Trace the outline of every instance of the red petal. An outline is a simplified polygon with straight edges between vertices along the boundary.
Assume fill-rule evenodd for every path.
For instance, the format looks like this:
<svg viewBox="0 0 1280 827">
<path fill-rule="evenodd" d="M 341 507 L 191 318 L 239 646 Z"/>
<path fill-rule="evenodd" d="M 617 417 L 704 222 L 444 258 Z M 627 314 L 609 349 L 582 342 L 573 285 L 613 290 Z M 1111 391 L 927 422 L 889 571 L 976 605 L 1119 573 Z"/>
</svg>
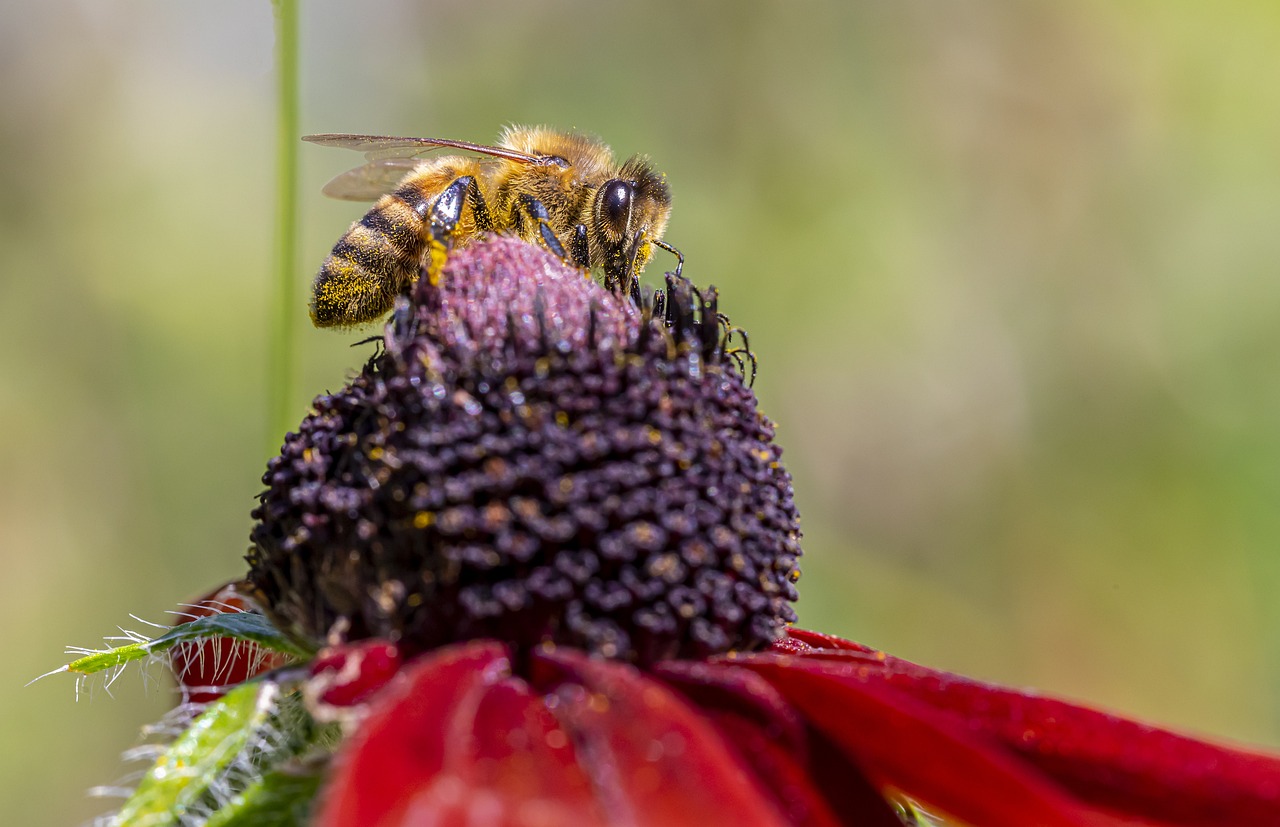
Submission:
<svg viewBox="0 0 1280 827">
<path fill-rule="evenodd" d="M 1076 827 L 1117 823 L 1111 819 L 1074 802 L 1065 792 L 996 746 L 974 736 L 959 721 L 878 683 L 868 683 L 849 665 L 821 661 L 815 657 L 765 654 L 737 658 L 733 663 L 750 668 L 768 679 L 807 719 L 881 782 L 938 808 L 955 818 L 984 827 Z"/>
<path fill-rule="evenodd" d="M 282 665 L 289 659 L 284 655 L 267 651 L 256 644 L 224 637 L 174 645 L 169 652 L 170 663 L 185 701 L 196 703 L 206 703 L 220 697 L 228 686 L 234 686 L 256 675 Z M 252 610 L 252 604 L 237 591 L 233 582 L 219 588 L 182 609 L 183 622 L 210 615 Z"/>
<path fill-rule="evenodd" d="M 696 703 L 764 782 L 791 824 L 818 827 L 842 824 L 859 827 L 901 827 L 901 821 L 873 784 L 839 752 L 827 749 L 827 740 L 817 733 L 808 733 L 796 712 L 766 680 L 749 670 L 722 664 L 677 661 L 658 664 L 655 673 Z"/>
<path fill-rule="evenodd" d="M 555 688 L 548 700 L 553 712 L 572 735 L 582 767 L 592 776 L 610 824 L 701 827 L 731 823 L 737 827 L 782 827 L 787 824 L 747 765 L 725 743 L 710 721 L 660 683 L 623 664 L 595 660 L 572 651 L 560 650 L 535 656 L 535 671 L 541 674 L 537 682 Z"/>
<path fill-rule="evenodd" d="M 676 688 L 682 695 L 704 711 L 712 710 L 744 718 L 764 731 L 772 740 L 780 742 L 791 753 L 803 753 L 806 747 L 805 722 L 771 684 L 750 670 L 728 664 L 687 661 L 668 661 L 657 664 L 653 670 L 655 675 Z"/>
<path fill-rule="evenodd" d="M 308 697 L 318 703 L 341 707 L 346 707 L 366 701 L 394 677 L 402 666 L 403 660 L 398 648 L 393 644 L 379 640 L 366 640 L 323 650 L 310 664 L 311 677 L 308 683 Z"/>
<path fill-rule="evenodd" d="M 576 765 L 568 736 L 522 680 L 509 676 L 510 665 L 505 648 L 495 643 L 479 642 L 440 651 L 415 663 L 374 702 L 374 710 L 336 758 L 336 771 L 326 790 L 316 824 L 322 827 L 385 827 L 393 825 L 544 827 L 603 825 L 587 778 Z"/>
<path fill-rule="evenodd" d="M 1088 801 L 1125 813 L 1176 825 L 1280 824 L 1280 757 L 1215 745 L 1106 713 L 1055 699 L 997 686 L 930 669 L 880 653 L 870 655 L 828 651 L 807 653 L 806 659 L 846 664 L 857 669 L 860 680 L 878 683 L 958 717 L 973 732 L 995 739 Z"/>
<path fill-rule="evenodd" d="M 519 823 L 542 824 L 602 824 L 588 776 L 579 765 L 569 735 L 546 706 L 544 697 L 533 694 L 527 684 L 517 679 L 511 679 L 493 687 L 482 702 L 474 724 L 475 750 L 473 757 L 481 778 L 489 786 L 527 811 L 541 811 L 537 818 L 525 818 Z"/>
<path fill-rule="evenodd" d="M 790 627 L 787 631 L 787 636 L 774 643 L 774 648 L 785 653 L 793 653 L 792 642 L 799 641 L 814 649 L 832 649 L 871 653 L 877 651 L 868 646 L 841 638 L 813 631 Z"/>
<path fill-rule="evenodd" d="M 715 723 L 717 729 L 740 753 L 773 796 L 789 824 L 801 827 L 901 827 L 901 823 L 887 803 L 860 772 L 843 761 L 835 761 L 818 769 L 841 768 L 830 789 L 820 789 L 823 785 L 809 762 L 802 762 L 777 741 L 769 738 L 760 728 L 737 716 L 708 710 L 703 713 Z"/>
</svg>

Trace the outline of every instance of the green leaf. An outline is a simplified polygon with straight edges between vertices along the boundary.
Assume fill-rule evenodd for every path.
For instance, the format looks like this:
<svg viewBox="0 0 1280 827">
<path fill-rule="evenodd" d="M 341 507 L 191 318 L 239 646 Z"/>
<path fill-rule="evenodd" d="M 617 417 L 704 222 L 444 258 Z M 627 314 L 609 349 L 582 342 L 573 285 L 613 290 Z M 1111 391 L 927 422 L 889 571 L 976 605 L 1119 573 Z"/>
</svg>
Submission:
<svg viewBox="0 0 1280 827">
<path fill-rule="evenodd" d="M 299 693 L 290 686 L 266 680 L 243 684 L 212 703 L 160 756 L 112 823 L 122 827 L 163 827 L 198 824 L 232 827 L 255 825 L 287 827 L 304 824 L 328 758 L 340 738 L 336 725 L 319 725 L 306 711 Z"/>
<path fill-rule="evenodd" d="M 323 778 L 320 768 L 314 767 L 307 771 L 281 769 L 269 773 L 224 804 L 210 818 L 204 827 L 298 827 L 307 823 L 313 801 Z"/>
<path fill-rule="evenodd" d="M 177 823 L 190 811 L 214 808 L 202 803 L 211 793 L 211 787 L 251 745 L 255 734 L 264 728 L 274 712 L 280 691 L 279 685 L 267 682 L 256 682 L 239 686 L 211 704 L 169 747 L 149 770 L 117 816 L 115 821 L 122 827 L 162 827 Z"/>
<path fill-rule="evenodd" d="M 64 669 L 75 673 L 90 674 L 107 670 L 134 660 L 142 659 L 163 652 L 180 643 L 224 637 L 256 643 L 267 649 L 305 658 L 315 654 L 278 630 L 262 615 L 251 612 L 234 612 L 205 616 L 176 626 L 155 638 L 89 654 L 69 663 Z"/>
</svg>

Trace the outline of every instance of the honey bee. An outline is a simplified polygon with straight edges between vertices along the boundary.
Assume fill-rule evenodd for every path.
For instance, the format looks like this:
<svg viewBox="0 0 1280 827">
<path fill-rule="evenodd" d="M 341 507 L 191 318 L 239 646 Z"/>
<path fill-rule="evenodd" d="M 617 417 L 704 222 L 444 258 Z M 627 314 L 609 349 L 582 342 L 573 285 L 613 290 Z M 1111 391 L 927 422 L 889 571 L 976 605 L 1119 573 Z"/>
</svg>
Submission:
<svg viewBox="0 0 1280 827">
<path fill-rule="evenodd" d="M 671 201 L 666 179 L 641 155 L 617 163 L 609 147 L 596 138 L 539 127 L 512 126 L 504 130 L 496 147 L 446 139 L 329 134 L 304 136 L 306 142 L 364 151 L 368 162 L 333 179 L 324 188 L 325 195 L 346 200 L 377 200 L 375 205 L 338 241 L 316 275 L 310 309 L 316 327 L 347 327 L 378 319 L 416 280 L 426 258 L 430 257 L 428 275 L 437 274 L 434 246 L 442 239 L 459 247 L 486 233 L 502 232 L 539 242 L 575 266 L 603 270 L 605 284 L 619 292 L 636 294 L 637 275 L 650 258 L 655 245 L 671 252 L 683 263 L 679 252 L 661 240 L 670 215 Z M 472 152 L 484 157 L 452 155 L 423 159 L 418 155 L 446 148 Z"/>
</svg>

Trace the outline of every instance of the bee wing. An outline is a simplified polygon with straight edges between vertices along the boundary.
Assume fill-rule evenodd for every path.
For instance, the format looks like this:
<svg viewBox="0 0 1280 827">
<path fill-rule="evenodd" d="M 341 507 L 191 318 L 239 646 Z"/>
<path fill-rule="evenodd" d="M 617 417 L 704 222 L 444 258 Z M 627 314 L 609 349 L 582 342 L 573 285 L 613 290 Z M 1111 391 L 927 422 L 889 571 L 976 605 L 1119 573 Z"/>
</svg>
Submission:
<svg viewBox="0 0 1280 827">
<path fill-rule="evenodd" d="M 401 137 L 347 134 L 320 134 L 304 136 L 302 140 L 320 145 L 352 149 L 363 152 L 370 161 L 392 158 L 412 158 L 428 152 L 443 148 L 452 148 L 532 164 L 542 164 L 553 163 L 549 156 L 530 155 L 505 148 L 449 139 Z"/>
<path fill-rule="evenodd" d="M 391 191 L 400 180 L 417 166 L 420 162 L 413 158 L 386 158 L 372 161 L 361 166 L 342 173 L 332 179 L 321 190 L 326 196 L 340 200 L 359 201 L 372 201 Z"/>
</svg>

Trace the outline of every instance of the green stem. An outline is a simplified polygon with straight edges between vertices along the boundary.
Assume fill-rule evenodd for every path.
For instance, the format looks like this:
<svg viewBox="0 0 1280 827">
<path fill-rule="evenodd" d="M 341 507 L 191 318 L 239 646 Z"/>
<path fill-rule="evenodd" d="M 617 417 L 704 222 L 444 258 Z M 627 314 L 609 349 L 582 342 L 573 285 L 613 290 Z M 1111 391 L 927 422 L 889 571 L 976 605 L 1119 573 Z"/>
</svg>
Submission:
<svg viewBox="0 0 1280 827">
<path fill-rule="evenodd" d="M 272 0 L 277 34 L 277 197 L 275 255 L 274 319 L 270 325 L 267 374 L 269 402 L 268 456 L 279 451 L 280 441 L 295 419 L 291 414 L 291 406 L 295 363 L 295 320 L 299 305 L 295 287 L 298 211 L 297 199 L 299 114 L 298 75 L 298 19 L 297 0 Z"/>
</svg>

